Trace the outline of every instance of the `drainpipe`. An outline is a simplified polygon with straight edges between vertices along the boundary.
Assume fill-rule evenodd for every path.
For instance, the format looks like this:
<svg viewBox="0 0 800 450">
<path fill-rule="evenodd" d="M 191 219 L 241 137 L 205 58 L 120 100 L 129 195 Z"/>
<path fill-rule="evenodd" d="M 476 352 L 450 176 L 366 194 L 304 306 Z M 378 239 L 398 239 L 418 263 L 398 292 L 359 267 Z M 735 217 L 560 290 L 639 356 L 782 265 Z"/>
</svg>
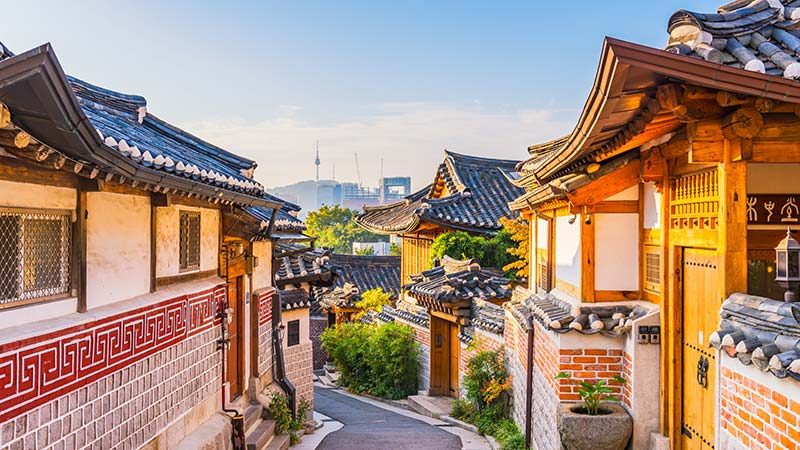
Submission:
<svg viewBox="0 0 800 450">
<path fill-rule="evenodd" d="M 232 428 L 231 442 L 233 450 L 244 450 L 245 446 L 244 423 L 244 416 L 237 409 L 228 409 L 226 406 L 227 400 L 225 395 L 226 371 L 226 360 L 230 339 L 228 333 L 229 308 L 226 299 L 226 303 L 220 305 L 217 315 L 221 322 L 221 335 L 217 342 L 217 348 L 221 357 L 221 390 L 222 410 L 230 417 Z"/>
<path fill-rule="evenodd" d="M 286 392 L 291 413 L 293 418 L 296 418 L 296 390 L 292 383 L 286 377 L 285 359 L 283 349 L 283 332 L 284 326 L 282 323 L 282 310 L 280 296 L 277 291 L 272 298 L 273 324 L 273 346 L 275 357 L 275 362 L 276 380 L 282 389 Z"/>
<path fill-rule="evenodd" d="M 532 398 L 533 390 L 532 381 L 534 357 L 534 329 L 533 320 L 531 315 L 526 315 L 527 337 L 527 359 L 526 382 L 525 426 L 525 444 L 528 449 L 532 448 Z"/>
</svg>

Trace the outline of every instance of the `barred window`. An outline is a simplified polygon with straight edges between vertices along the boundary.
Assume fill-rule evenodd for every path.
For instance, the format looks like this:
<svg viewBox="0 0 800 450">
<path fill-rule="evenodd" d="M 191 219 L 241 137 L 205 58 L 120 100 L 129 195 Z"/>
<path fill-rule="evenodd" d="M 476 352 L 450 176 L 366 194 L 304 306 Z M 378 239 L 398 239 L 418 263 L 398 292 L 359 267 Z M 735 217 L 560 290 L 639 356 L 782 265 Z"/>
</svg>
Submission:
<svg viewBox="0 0 800 450">
<path fill-rule="evenodd" d="M 196 270 L 200 268 L 200 214 L 197 212 L 189 212 L 185 211 L 180 213 L 180 271 Z"/>
<path fill-rule="evenodd" d="M 299 344 L 300 340 L 300 325 L 299 320 L 293 320 L 288 322 L 287 339 L 287 346 L 294 346 Z"/>
<path fill-rule="evenodd" d="M 71 218 L 71 211 L 15 209 L 0 208 L 0 307 L 63 295 L 70 292 Z"/>
<path fill-rule="evenodd" d="M 655 293 L 660 293 L 661 273 L 660 254 L 656 251 L 648 251 L 646 246 L 645 257 L 645 290 Z"/>
</svg>

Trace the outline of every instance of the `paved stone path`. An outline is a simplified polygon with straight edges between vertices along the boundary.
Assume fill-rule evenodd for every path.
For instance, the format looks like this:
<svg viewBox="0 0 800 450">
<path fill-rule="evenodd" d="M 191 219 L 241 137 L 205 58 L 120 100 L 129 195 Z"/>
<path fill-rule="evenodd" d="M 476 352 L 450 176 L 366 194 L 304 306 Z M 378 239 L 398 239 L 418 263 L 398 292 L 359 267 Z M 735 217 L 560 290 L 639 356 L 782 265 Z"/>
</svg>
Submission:
<svg viewBox="0 0 800 450">
<path fill-rule="evenodd" d="M 316 386 L 315 391 L 315 410 L 344 424 L 344 427 L 326 436 L 316 449 L 319 450 L 462 450 L 462 443 L 458 436 L 447 432 L 436 426 L 381 408 L 369 404 L 330 389 L 323 388 Z"/>
</svg>

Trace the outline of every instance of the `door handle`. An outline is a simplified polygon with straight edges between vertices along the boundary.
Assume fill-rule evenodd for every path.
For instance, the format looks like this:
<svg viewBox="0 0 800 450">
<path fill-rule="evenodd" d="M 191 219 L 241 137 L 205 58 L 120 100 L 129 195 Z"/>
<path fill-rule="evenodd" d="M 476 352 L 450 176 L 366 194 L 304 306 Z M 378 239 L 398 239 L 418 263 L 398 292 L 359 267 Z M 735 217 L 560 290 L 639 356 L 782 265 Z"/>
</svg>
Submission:
<svg viewBox="0 0 800 450">
<path fill-rule="evenodd" d="M 697 363 L 696 374 L 698 384 L 705 389 L 708 388 L 708 379 L 709 361 L 705 356 L 700 356 Z"/>
</svg>

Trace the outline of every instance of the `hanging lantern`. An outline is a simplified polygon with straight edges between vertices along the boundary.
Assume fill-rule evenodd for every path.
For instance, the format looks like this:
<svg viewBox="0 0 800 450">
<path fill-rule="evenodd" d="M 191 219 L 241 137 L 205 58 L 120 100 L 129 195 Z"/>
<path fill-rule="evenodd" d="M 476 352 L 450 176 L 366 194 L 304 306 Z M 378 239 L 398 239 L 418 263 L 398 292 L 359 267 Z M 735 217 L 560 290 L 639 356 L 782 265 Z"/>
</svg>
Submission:
<svg viewBox="0 0 800 450">
<path fill-rule="evenodd" d="M 795 291 L 800 285 L 800 243 L 791 236 L 791 230 L 787 228 L 787 235 L 778 245 L 775 249 L 776 253 L 776 280 L 782 288 L 786 289 L 784 296 L 784 300 L 788 302 L 795 302 Z"/>
</svg>

